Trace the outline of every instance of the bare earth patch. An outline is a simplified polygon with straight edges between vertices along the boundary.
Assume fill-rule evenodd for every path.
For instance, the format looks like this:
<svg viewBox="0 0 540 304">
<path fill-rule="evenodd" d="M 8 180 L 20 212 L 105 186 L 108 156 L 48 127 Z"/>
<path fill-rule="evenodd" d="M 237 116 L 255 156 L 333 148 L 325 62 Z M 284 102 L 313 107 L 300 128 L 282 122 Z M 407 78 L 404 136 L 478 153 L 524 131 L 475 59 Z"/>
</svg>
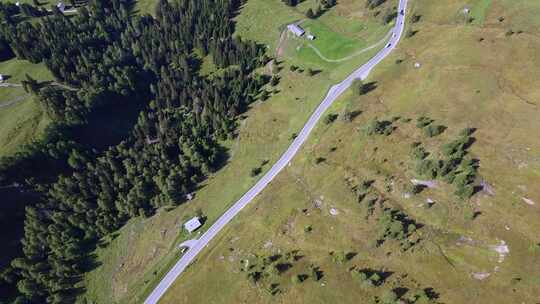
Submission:
<svg viewBox="0 0 540 304">
<path fill-rule="evenodd" d="M 535 203 L 533 200 L 523 197 L 522 196 L 522 200 L 527 204 L 532 206 L 536 204 Z"/>
</svg>

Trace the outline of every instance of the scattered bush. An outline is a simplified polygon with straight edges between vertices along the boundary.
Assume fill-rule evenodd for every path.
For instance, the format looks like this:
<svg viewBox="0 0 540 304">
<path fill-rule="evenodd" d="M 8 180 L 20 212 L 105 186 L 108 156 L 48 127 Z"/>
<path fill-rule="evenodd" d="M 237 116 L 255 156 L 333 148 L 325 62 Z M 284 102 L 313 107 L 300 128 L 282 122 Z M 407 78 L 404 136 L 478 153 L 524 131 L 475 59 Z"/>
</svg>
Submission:
<svg viewBox="0 0 540 304">
<path fill-rule="evenodd" d="M 411 153 L 417 162 L 415 169 L 416 173 L 424 178 L 433 179 L 440 177 L 447 183 L 452 184 L 456 187 L 455 194 L 462 199 L 469 199 L 475 192 L 475 182 L 477 178 L 478 165 L 478 161 L 467 157 L 467 150 L 475 139 L 470 136 L 474 133 L 475 129 L 471 128 L 467 128 L 460 131 L 458 138 L 442 146 L 442 151 L 445 158 L 437 160 L 427 159 L 428 155 L 419 142 L 413 144 Z M 433 126 L 431 120 L 425 117 L 418 119 L 417 126 L 422 127 L 428 136 L 434 136 L 443 131 L 447 127 L 441 126 Z"/>
<path fill-rule="evenodd" d="M 358 198 L 358 203 L 362 202 L 369 192 L 374 181 L 372 180 L 366 180 L 359 185 L 354 187 L 355 190 Z"/>
<path fill-rule="evenodd" d="M 369 269 L 352 269 L 351 274 L 352 278 L 360 283 L 362 288 L 367 289 L 377 286 L 381 286 L 384 282 L 384 277 L 385 273 Z"/>
<path fill-rule="evenodd" d="M 413 220 L 409 219 L 406 214 L 399 210 L 391 208 L 384 208 L 378 220 L 379 234 L 377 242 L 377 247 L 387 240 L 396 240 L 400 241 L 401 248 L 402 252 L 407 250 L 414 245 L 408 238 L 416 231 L 417 225 Z"/>
<path fill-rule="evenodd" d="M 306 12 L 306 14 L 305 14 L 307 18 L 312 19 L 314 19 L 316 16 L 312 9 L 310 7 Z"/>
<path fill-rule="evenodd" d="M 312 265 L 310 266 L 311 270 L 311 276 L 315 281 L 319 281 L 324 275 L 323 271 L 319 267 Z"/>
<path fill-rule="evenodd" d="M 452 156 L 461 155 L 465 155 L 466 150 L 470 144 L 471 140 L 472 139 L 468 136 L 461 136 L 455 140 L 444 145 L 442 147 L 443 154 L 448 157 Z"/>
<path fill-rule="evenodd" d="M 438 173 L 438 167 L 436 162 L 430 159 L 424 159 L 417 162 L 416 165 L 415 169 L 417 174 L 425 178 L 430 179 L 434 179 L 437 177 Z"/>
<path fill-rule="evenodd" d="M 361 79 L 355 79 L 352 84 L 352 87 L 355 95 L 359 96 L 363 95 L 367 93 L 366 89 L 368 88 L 366 86 Z"/>
<path fill-rule="evenodd" d="M 456 186 L 457 188 L 455 192 L 453 193 L 457 196 L 462 199 L 468 199 L 474 195 L 474 186 L 469 184 L 461 186 Z"/>
<path fill-rule="evenodd" d="M 262 172 L 262 168 L 258 167 L 254 168 L 253 168 L 250 173 L 251 177 L 254 177 L 258 175 Z"/>
<path fill-rule="evenodd" d="M 361 288 L 365 289 L 369 289 L 375 286 L 366 273 L 358 270 L 354 270 L 351 272 L 352 278 L 360 282 L 360 284 Z"/>
<path fill-rule="evenodd" d="M 332 257 L 332 259 L 335 263 L 342 264 L 350 260 L 355 256 L 356 256 L 356 253 L 352 252 L 349 252 L 347 253 L 343 251 L 338 251 L 340 252 L 330 252 L 330 254 Z"/>
<path fill-rule="evenodd" d="M 424 134 L 429 137 L 433 137 L 439 135 L 444 132 L 445 129 L 446 131 L 446 127 L 442 125 L 432 125 L 432 124 L 427 126 L 422 130 L 424 130 Z"/>
<path fill-rule="evenodd" d="M 475 129 L 473 128 L 466 128 L 462 129 L 459 133 L 459 136 L 466 137 L 471 136 L 475 131 Z"/>
<path fill-rule="evenodd" d="M 265 90 L 263 90 L 260 95 L 260 100 L 262 101 L 266 101 L 269 97 L 269 93 Z"/>
<path fill-rule="evenodd" d="M 404 187 L 404 192 L 414 195 L 421 193 L 425 187 L 419 184 L 407 183 Z"/>
<path fill-rule="evenodd" d="M 338 252 L 333 252 L 331 253 L 332 259 L 335 263 L 342 264 L 346 262 L 346 255 L 344 251 L 340 251 Z"/>
<path fill-rule="evenodd" d="M 384 120 L 380 121 L 376 119 L 373 119 L 365 129 L 366 134 L 370 136 L 373 135 L 384 135 L 388 136 L 389 135 L 393 132 L 394 128 L 391 122 L 389 121 Z"/>
<path fill-rule="evenodd" d="M 385 2 L 387 0 L 367 0 L 366 3 L 366 7 L 370 9 L 373 9 L 379 6 Z"/>
<path fill-rule="evenodd" d="M 412 121 L 412 120 L 411 118 L 403 117 L 401 120 L 402 123 L 408 123 Z"/>
<path fill-rule="evenodd" d="M 395 304 L 399 303 L 399 299 L 395 292 L 392 290 L 385 290 L 382 294 L 380 298 L 380 303 L 385 304 Z"/>
<path fill-rule="evenodd" d="M 418 31 L 417 31 L 410 29 L 406 32 L 406 38 L 410 38 L 414 36 Z"/>
<path fill-rule="evenodd" d="M 289 6 L 293 7 L 297 5 L 299 2 L 299 0 L 282 0 L 282 2 Z"/>
<path fill-rule="evenodd" d="M 393 10 L 389 10 L 385 15 L 383 18 L 383 22 L 385 25 L 391 23 L 397 16 L 397 12 Z"/>
<path fill-rule="evenodd" d="M 341 120 L 345 122 L 351 122 L 353 120 L 354 116 L 352 112 L 348 110 L 345 110 L 341 115 Z"/>
<path fill-rule="evenodd" d="M 270 84 L 273 86 L 275 86 L 279 84 L 279 77 L 275 76 L 272 76 L 271 81 L 270 79 Z"/>
<path fill-rule="evenodd" d="M 424 304 L 437 303 L 434 301 L 438 298 L 438 294 L 434 292 L 432 288 L 427 288 L 425 289 L 421 289 L 413 291 L 410 291 L 411 295 L 409 296 L 408 303 L 415 304 Z"/>
<path fill-rule="evenodd" d="M 420 143 L 413 143 L 412 146 L 412 152 L 411 152 L 413 156 L 416 160 L 422 160 L 426 158 L 429 154 L 425 149 Z"/>
<path fill-rule="evenodd" d="M 429 125 L 434 121 L 428 117 L 422 116 L 417 119 L 417 124 L 415 125 L 419 128 L 423 128 Z"/>
<path fill-rule="evenodd" d="M 315 164 L 319 164 L 325 161 L 326 159 L 322 157 L 317 157 L 315 160 Z"/>
<path fill-rule="evenodd" d="M 337 0 L 321 0 L 321 2 L 325 9 L 328 9 L 336 5 L 337 4 Z"/>
<path fill-rule="evenodd" d="M 251 283 L 256 285 L 261 279 L 262 277 L 262 273 L 257 271 L 253 271 L 255 272 L 249 272 L 247 275 L 248 279 Z"/>
<path fill-rule="evenodd" d="M 475 219 L 476 215 L 476 214 L 472 208 L 468 207 L 466 207 L 464 211 L 464 216 L 465 220 L 471 221 Z"/>
</svg>

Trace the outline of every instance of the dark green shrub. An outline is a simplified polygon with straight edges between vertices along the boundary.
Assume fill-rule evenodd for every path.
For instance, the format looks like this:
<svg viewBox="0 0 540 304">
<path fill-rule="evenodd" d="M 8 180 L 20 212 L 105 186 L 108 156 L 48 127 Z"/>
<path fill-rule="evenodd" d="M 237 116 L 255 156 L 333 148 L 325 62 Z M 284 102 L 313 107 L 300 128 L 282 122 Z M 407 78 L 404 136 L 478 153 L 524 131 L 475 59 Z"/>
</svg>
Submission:
<svg viewBox="0 0 540 304">
<path fill-rule="evenodd" d="M 429 159 L 423 159 L 425 160 L 418 161 L 416 167 L 416 173 L 423 177 L 430 179 L 433 179 L 437 177 L 437 173 L 438 169 L 437 165 L 433 160 Z"/>
<path fill-rule="evenodd" d="M 291 279 L 293 284 L 298 284 L 303 282 L 309 277 L 305 274 L 297 274 L 299 275 L 294 275 Z"/>
<path fill-rule="evenodd" d="M 335 263 L 342 264 L 346 262 L 347 261 L 347 257 L 345 252 L 344 251 L 340 251 L 338 252 L 334 252 L 330 255 L 332 255 L 332 259 Z"/>
<path fill-rule="evenodd" d="M 421 193 L 424 188 L 424 186 L 416 184 L 410 183 L 409 183 L 404 186 L 404 192 L 409 193 L 415 195 Z"/>
<path fill-rule="evenodd" d="M 390 135 L 394 129 L 391 122 L 389 121 L 384 121 L 386 120 L 380 121 L 374 118 L 368 125 L 365 130 L 367 135 Z"/>
<path fill-rule="evenodd" d="M 428 125 L 422 130 L 424 130 L 424 134 L 429 137 L 433 137 L 439 135 L 444 132 L 444 131 L 446 128 L 445 126 L 439 125 Z"/>
<path fill-rule="evenodd" d="M 309 8 L 306 12 L 306 14 L 305 14 L 307 18 L 312 19 L 316 17 L 315 14 L 311 8 Z"/>
<path fill-rule="evenodd" d="M 258 167 L 254 168 L 253 168 L 250 173 L 251 177 L 254 177 L 258 175 L 262 172 L 262 168 Z"/>
<path fill-rule="evenodd" d="M 471 197 L 474 193 L 474 187 L 471 185 L 468 185 L 464 186 L 458 186 L 455 192 L 455 195 L 462 199 L 467 199 Z"/>
<path fill-rule="evenodd" d="M 322 279 L 323 275 L 324 275 L 322 270 L 318 267 L 313 265 L 311 265 L 311 278 L 312 276 L 313 280 L 318 281 L 321 279 Z"/>
<path fill-rule="evenodd" d="M 380 298 L 380 303 L 385 304 L 397 304 L 398 302 L 398 297 L 394 291 L 392 290 L 385 290 L 382 294 Z"/>
<path fill-rule="evenodd" d="M 429 154 L 425 149 L 424 147 L 419 144 L 417 145 L 413 145 L 412 153 L 413 157 L 417 160 L 422 160 L 426 158 Z"/>
<path fill-rule="evenodd" d="M 460 131 L 459 136 L 464 137 L 468 137 L 472 135 L 475 131 L 475 129 L 473 128 L 465 128 Z"/>
<path fill-rule="evenodd" d="M 458 152 L 464 154 L 465 150 L 465 147 L 471 139 L 470 137 L 466 136 L 462 136 L 457 139 L 451 142 L 446 144 L 442 146 L 443 154 L 446 156 L 451 156 Z"/>
<path fill-rule="evenodd" d="M 269 93 L 265 90 L 264 89 L 261 93 L 260 98 L 261 101 L 266 101 L 269 97 Z"/>
<path fill-rule="evenodd" d="M 419 128 L 423 128 L 429 125 L 434 121 L 428 117 L 422 116 L 417 119 L 417 124 L 415 125 Z"/>
<path fill-rule="evenodd" d="M 330 114 L 326 115 L 324 119 L 324 123 L 327 124 L 327 125 L 332 123 L 337 119 L 338 115 L 336 114 Z"/>
<path fill-rule="evenodd" d="M 270 84 L 273 86 L 275 86 L 279 84 L 279 77 L 275 76 L 274 75 L 271 79 Z"/>
</svg>

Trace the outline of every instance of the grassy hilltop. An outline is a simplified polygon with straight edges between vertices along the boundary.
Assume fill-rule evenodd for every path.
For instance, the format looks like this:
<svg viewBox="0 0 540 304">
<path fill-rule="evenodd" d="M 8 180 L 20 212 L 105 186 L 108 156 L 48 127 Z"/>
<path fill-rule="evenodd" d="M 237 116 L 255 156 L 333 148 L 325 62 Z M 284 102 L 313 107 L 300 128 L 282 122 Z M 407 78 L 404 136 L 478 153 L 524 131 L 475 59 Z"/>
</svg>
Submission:
<svg viewBox="0 0 540 304">
<path fill-rule="evenodd" d="M 202 253 L 162 299 L 162 303 L 371 303 L 396 303 L 396 298 L 413 303 L 534 303 L 540 294 L 540 240 L 538 236 L 540 208 L 540 143 L 535 135 L 540 126 L 538 37 L 540 4 L 524 0 L 410 0 L 406 33 L 397 50 L 375 69 L 366 82 L 372 82 L 374 89 L 363 96 L 350 90 L 331 108 L 292 163 Z M 182 222 L 201 211 L 208 219 L 204 230 L 254 183 L 259 176 L 250 176 L 255 167 L 265 172 L 286 148 L 331 84 L 340 80 L 376 52 L 378 47 L 342 62 L 326 62 L 302 39 L 280 36 L 286 24 L 305 19 L 304 12 L 316 3 L 308 0 L 291 9 L 278 0 L 249 0 L 241 10 L 236 23 L 238 35 L 268 45 L 268 53 L 278 55 L 279 64 L 260 72 L 279 74 L 279 84 L 267 88 L 269 99 L 253 106 L 239 126 L 237 139 L 227 143 L 231 157 L 229 164 L 208 180 L 192 201 L 171 211 L 163 210 L 152 218 L 131 220 L 113 239 L 105 240 L 109 245 L 96 251 L 100 265 L 86 277 L 89 302 L 140 303 L 180 254 L 174 247 L 189 236 L 179 232 Z M 344 0 L 316 20 L 303 20 L 303 27 L 318 37 L 312 44 L 330 59 L 344 58 L 380 41 L 390 29 L 360 1 Z M 464 154 L 451 183 L 448 175 L 427 165 Z M 459 198 L 460 179 L 471 175 L 475 194 L 470 198 Z M 414 187 L 413 179 L 427 181 L 432 188 Z M 379 9 L 383 15 L 396 1 L 388 1 Z M 448 144 L 457 141 L 465 142 L 451 153 Z M 321 71 L 309 77 L 308 69 Z"/>
</svg>

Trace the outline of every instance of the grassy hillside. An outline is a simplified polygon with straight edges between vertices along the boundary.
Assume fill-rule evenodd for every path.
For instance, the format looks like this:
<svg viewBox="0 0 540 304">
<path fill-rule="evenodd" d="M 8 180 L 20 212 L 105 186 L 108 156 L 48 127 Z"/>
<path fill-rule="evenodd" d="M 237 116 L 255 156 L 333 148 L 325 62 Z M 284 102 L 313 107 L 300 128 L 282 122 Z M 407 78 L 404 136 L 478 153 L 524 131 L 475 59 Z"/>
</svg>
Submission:
<svg viewBox="0 0 540 304">
<path fill-rule="evenodd" d="M 419 290 L 440 303 L 534 303 L 540 296 L 540 240 L 538 236 L 540 208 L 540 142 L 535 135 L 540 126 L 539 56 L 540 39 L 537 35 L 538 21 L 533 14 L 540 6 L 530 1 L 447 1 L 411 0 L 411 12 L 422 17 L 417 23 L 409 23 L 408 28 L 418 31 L 414 36 L 404 39 L 397 50 L 374 71 L 369 80 L 377 82 L 377 89 L 364 96 L 346 95 L 329 111 L 340 116 L 331 124 L 321 123 L 292 164 L 244 211 L 211 244 L 165 296 L 162 303 L 237 303 L 241 302 L 258 303 L 369 303 L 373 300 L 393 302 L 389 293 L 413 303 L 422 303 Z M 455 139 L 464 128 L 476 128 L 467 156 L 479 163 L 477 185 L 484 185 L 470 200 L 459 199 L 454 193 L 455 187 L 440 179 L 436 180 L 436 186 L 415 195 L 411 193 L 411 179 L 425 178 L 416 173 L 411 147 L 414 142 L 421 142 L 433 159 L 444 155 L 443 145 Z M 416 223 L 415 229 L 391 221 L 391 229 L 406 231 L 405 236 L 390 237 L 377 245 L 386 225 L 380 206 L 397 210 Z M 435 120 L 432 124 L 447 126 L 442 134 L 431 137 L 415 125 L 422 115 Z M 388 135 L 368 135 L 375 119 L 392 125 Z M 366 283 L 357 272 L 378 272 L 381 279 Z M 470 6 L 474 20 L 464 19 L 462 8 Z M 361 113 L 350 121 L 340 118 L 350 111 Z M 316 266 L 323 273 L 321 279 L 313 273 Z M 270 265 L 282 265 L 275 269 L 289 268 L 281 274 Z M 286 254 L 299 249 L 295 259 Z M 257 271 L 262 275 L 257 281 L 253 279 Z M 410 249 L 406 247 L 407 242 L 415 243 Z"/>
<path fill-rule="evenodd" d="M 377 50 L 377 47 L 342 63 L 330 64 L 305 60 L 294 48 L 278 56 L 278 62 L 263 69 L 261 73 L 277 72 L 280 80 L 276 87 L 268 86 L 269 100 L 255 103 L 238 124 L 238 136 L 225 144 L 230 155 L 227 165 L 214 175 L 210 177 L 196 194 L 194 200 L 173 210 L 164 210 L 150 219 L 135 219 L 130 222 L 111 240 L 104 240 L 104 246 L 96 250 L 99 266 L 86 276 L 87 301 L 127 303 L 140 302 L 149 292 L 177 258 L 178 252 L 175 247 L 189 236 L 180 233 L 182 223 L 200 210 L 208 218 L 203 231 L 262 176 L 251 177 L 252 168 L 261 167 L 264 173 L 286 148 L 291 141 L 292 136 L 299 131 L 309 116 L 322 99 L 330 85 L 339 81 L 363 62 L 367 61 Z M 286 24 L 303 18 L 303 12 L 309 5 L 314 5 L 315 1 L 306 1 L 294 9 L 286 6 L 278 0 L 249 0 L 237 16 L 237 34 L 244 38 L 254 39 L 269 46 L 269 55 L 274 55 L 279 44 L 281 32 Z M 353 0 L 341 2 L 317 21 L 310 21 L 311 24 L 326 28 L 329 35 L 346 37 L 352 41 L 357 41 L 360 48 L 382 40 L 389 28 L 370 15 L 353 15 L 350 7 L 361 7 Z M 341 30 L 348 24 L 354 26 L 359 23 L 370 27 L 358 27 L 358 37 Z M 203 60 L 205 68 L 201 73 L 206 74 L 212 72 L 211 57 Z M 261 18 L 265 8 L 275 12 L 276 18 Z M 316 75 L 308 76 L 308 68 L 318 71 Z M 291 65 L 299 66 L 299 70 L 291 71 Z M 334 25 L 331 20 L 341 20 Z"/>
<path fill-rule="evenodd" d="M 14 153 L 22 144 L 25 144 L 36 138 L 41 133 L 48 122 L 39 105 L 19 86 L 13 87 L 0 87 L 0 157 Z M 9 76 L 5 83 L 20 85 L 21 80 L 25 79 L 26 73 L 38 81 L 51 80 L 52 76 L 43 64 L 33 64 L 23 60 L 12 59 L 0 63 L 0 73 Z"/>
<path fill-rule="evenodd" d="M 155 0 L 138 0 L 140 1 L 136 1 L 136 5 L 135 7 L 136 13 L 143 14 L 147 14 L 154 15 L 155 11 L 155 4 L 158 2 Z"/>
</svg>

